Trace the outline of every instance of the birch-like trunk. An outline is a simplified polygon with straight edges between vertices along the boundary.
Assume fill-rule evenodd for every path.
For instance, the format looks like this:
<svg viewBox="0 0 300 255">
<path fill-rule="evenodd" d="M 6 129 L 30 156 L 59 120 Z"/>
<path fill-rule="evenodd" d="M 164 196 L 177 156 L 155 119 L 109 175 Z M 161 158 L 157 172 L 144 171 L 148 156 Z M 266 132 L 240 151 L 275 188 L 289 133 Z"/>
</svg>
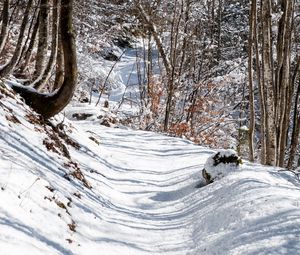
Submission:
<svg viewBox="0 0 300 255">
<path fill-rule="evenodd" d="M 257 3 L 256 0 L 252 0 L 251 2 L 250 17 L 250 32 L 249 39 L 248 44 L 249 42 L 248 57 L 248 62 L 249 90 L 249 101 L 250 115 L 249 136 L 249 160 L 253 162 L 254 160 L 254 142 L 255 120 L 255 110 L 254 105 L 253 72 L 253 47 L 256 30 L 257 10 L 256 5 L 257 7 Z"/>
<path fill-rule="evenodd" d="M 273 61 L 272 51 L 271 30 L 271 0 L 262 0 L 261 3 L 262 39 L 262 62 L 263 66 L 262 73 L 262 77 L 264 85 L 264 90 L 266 102 L 265 108 L 265 118 L 264 122 L 263 122 L 266 140 L 266 165 L 275 165 L 277 156 L 277 152 L 276 147 L 277 147 L 276 140 L 275 109 L 275 102 L 274 79 L 274 72 L 272 63 Z"/>
</svg>

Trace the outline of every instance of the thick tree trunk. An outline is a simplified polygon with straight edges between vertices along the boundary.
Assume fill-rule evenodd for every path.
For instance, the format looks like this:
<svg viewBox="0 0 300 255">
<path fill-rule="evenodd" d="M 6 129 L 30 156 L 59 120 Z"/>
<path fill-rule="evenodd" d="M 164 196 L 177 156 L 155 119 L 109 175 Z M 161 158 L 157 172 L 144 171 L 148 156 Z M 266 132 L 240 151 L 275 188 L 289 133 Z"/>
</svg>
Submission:
<svg viewBox="0 0 300 255">
<path fill-rule="evenodd" d="M 73 12 L 73 0 L 62 0 L 61 4 L 60 23 L 60 28 L 64 58 L 64 70 L 65 74 L 64 81 L 62 85 L 58 91 L 53 94 L 44 94 L 36 92 L 25 87 L 20 87 L 12 86 L 25 100 L 33 109 L 39 113 L 45 118 L 49 118 L 62 111 L 64 107 L 68 104 L 72 97 L 74 93 L 76 87 L 77 79 L 77 64 L 76 55 L 75 34 L 73 30 L 72 14 Z"/>
</svg>

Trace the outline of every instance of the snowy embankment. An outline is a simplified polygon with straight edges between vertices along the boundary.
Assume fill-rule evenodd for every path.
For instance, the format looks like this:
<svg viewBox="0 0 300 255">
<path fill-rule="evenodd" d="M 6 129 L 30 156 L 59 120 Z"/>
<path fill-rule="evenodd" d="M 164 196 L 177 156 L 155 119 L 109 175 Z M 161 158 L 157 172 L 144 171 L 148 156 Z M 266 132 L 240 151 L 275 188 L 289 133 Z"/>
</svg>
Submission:
<svg viewBox="0 0 300 255">
<path fill-rule="evenodd" d="M 233 173 L 214 183 L 201 188 L 194 188 L 204 182 L 201 176 L 201 171 L 207 158 L 211 155 L 212 151 L 181 139 L 168 137 L 152 133 L 100 126 L 98 121 L 87 121 L 63 120 L 63 115 L 59 115 L 52 121 L 52 126 L 44 123 L 33 113 L 14 95 L 1 87 L 0 100 L 0 253 L 5 255 L 24 254 L 38 255 L 43 254 L 96 254 L 140 255 L 167 254 L 173 255 L 230 254 L 300 254 L 300 183 L 293 175 L 270 168 L 244 163 L 240 172 Z"/>
</svg>

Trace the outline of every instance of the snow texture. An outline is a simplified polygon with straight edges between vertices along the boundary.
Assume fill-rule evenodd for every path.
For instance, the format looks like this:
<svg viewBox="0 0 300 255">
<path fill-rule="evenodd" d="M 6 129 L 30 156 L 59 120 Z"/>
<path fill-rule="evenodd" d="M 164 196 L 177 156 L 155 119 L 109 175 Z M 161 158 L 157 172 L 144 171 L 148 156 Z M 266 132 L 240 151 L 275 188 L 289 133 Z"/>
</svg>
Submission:
<svg viewBox="0 0 300 255">
<path fill-rule="evenodd" d="M 0 94 L 0 254 L 9 255 L 29 254 L 34 255 L 48 254 L 53 255 L 142 255 L 261 254 L 300 254 L 300 183 L 290 172 L 281 172 L 274 168 L 244 163 L 242 171 L 235 172 L 206 187 L 200 173 L 206 161 L 215 152 L 210 149 L 198 146 L 186 140 L 143 131 L 133 131 L 121 126 L 117 128 L 109 128 L 102 126 L 93 118 L 79 121 L 64 119 L 63 113 L 50 121 L 55 125 L 62 123 L 64 133 L 74 142 L 67 143 L 59 137 L 65 147 L 55 143 L 55 136 L 50 126 L 39 122 L 39 118 L 15 95 L 9 91 Z M 86 104 L 67 107 L 65 115 L 70 117 L 70 113 L 86 110 Z M 65 148 L 70 153 L 68 158 Z"/>
</svg>

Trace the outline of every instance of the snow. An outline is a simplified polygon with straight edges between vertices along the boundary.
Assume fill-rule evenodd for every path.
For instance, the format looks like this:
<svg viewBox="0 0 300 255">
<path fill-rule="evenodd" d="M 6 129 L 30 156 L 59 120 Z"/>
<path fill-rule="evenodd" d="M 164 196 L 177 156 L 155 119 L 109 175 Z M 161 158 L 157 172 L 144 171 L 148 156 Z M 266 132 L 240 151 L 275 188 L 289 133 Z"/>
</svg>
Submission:
<svg viewBox="0 0 300 255">
<path fill-rule="evenodd" d="M 93 118 L 82 121 L 65 119 L 62 114 L 54 118 L 51 123 L 57 124 L 63 121 L 64 132 L 80 145 L 79 150 L 65 143 L 70 155 L 70 160 L 60 152 L 48 151 L 45 145 L 45 141 L 51 142 L 51 128 L 47 125 L 35 123 L 36 115 L 17 97 L 9 92 L 9 96 L 1 97 L 0 112 L 0 254 L 12 255 L 19 254 L 89 254 L 123 255 L 164 254 L 176 255 L 223 254 L 300 254 L 300 182 L 290 173 L 247 163 L 244 163 L 241 171 L 234 172 L 206 187 L 200 173 L 206 161 L 215 152 L 210 149 L 198 146 L 186 140 L 143 131 L 133 131 L 124 127 L 116 128 L 109 128 L 102 126 Z M 74 112 L 91 110 L 85 104 L 75 105 L 67 107 L 66 114 L 67 118 Z M 91 190 L 80 180 L 70 174 L 76 170 L 78 166 L 88 184 L 92 186 Z"/>
<path fill-rule="evenodd" d="M 245 131 L 245 132 L 249 131 L 249 128 L 248 127 L 244 125 L 245 126 L 242 126 L 238 129 L 241 131 Z"/>
<path fill-rule="evenodd" d="M 211 180 L 213 180 L 220 179 L 229 174 L 236 171 L 240 170 L 240 165 L 238 164 L 237 166 L 236 162 L 225 163 L 221 162 L 216 162 L 218 159 L 226 157 L 225 158 L 233 156 L 237 158 L 238 159 L 239 158 L 237 154 L 234 150 L 228 149 L 221 149 L 223 150 L 219 150 L 208 158 L 204 165 L 204 168 L 206 172 L 210 174 Z"/>
</svg>

